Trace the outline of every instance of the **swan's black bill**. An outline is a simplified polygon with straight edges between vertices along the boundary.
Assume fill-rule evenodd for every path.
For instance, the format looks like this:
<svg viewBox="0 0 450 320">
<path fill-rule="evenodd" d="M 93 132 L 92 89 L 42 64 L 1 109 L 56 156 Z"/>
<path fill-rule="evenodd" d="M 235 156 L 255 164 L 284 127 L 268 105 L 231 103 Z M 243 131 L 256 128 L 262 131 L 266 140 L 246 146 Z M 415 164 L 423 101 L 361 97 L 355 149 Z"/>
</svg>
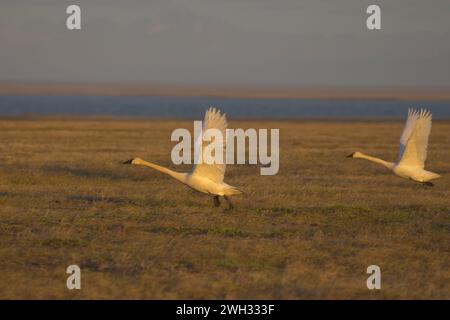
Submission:
<svg viewBox="0 0 450 320">
<path fill-rule="evenodd" d="M 351 154 L 345 157 L 348 158 L 353 158 L 354 154 L 353 152 L 352 154 Z"/>
<path fill-rule="evenodd" d="M 122 163 L 125 164 L 132 164 L 132 161 L 135 159 L 132 159 L 128 160 Z"/>
</svg>

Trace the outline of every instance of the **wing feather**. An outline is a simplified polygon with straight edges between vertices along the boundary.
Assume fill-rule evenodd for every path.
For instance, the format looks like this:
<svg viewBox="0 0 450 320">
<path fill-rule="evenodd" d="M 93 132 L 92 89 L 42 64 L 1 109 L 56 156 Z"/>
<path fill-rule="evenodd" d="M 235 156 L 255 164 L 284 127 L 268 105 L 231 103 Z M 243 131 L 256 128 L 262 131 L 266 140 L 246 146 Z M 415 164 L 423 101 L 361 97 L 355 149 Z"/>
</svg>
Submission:
<svg viewBox="0 0 450 320">
<path fill-rule="evenodd" d="M 205 114 L 203 124 L 202 135 L 196 140 L 196 145 L 199 145 L 199 149 L 202 155 L 204 150 L 206 146 L 203 142 L 203 137 L 207 129 L 217 129 L 221 131 L 224 139 L 223 154 L 223 163 L 217 163 L 209 164 L 205 163 L 200 159 L 199 163 L 195 165 L 193 169 L 192 174 L 197 174 L 208 178 L 215 182 L 221 183 L 224 179 L 225 169 L 226 171 L 225 156 L 226 136 L 227 122 L 226 115 L 221 113 L 219 110 L 212 107 L 210 107 Z"/>
<path fill-rule="evenodd" d="M 432 116 L 431 112 L 425 109 L 417 110 L 410 109 L 408 113 L 408 118 L 402 135 L 400 141 L 400 146 L 398 163 L 402 165 L 421 167 L 423 170 L 427 155 L 428 142 L 432 124 Z"/>
</svg>

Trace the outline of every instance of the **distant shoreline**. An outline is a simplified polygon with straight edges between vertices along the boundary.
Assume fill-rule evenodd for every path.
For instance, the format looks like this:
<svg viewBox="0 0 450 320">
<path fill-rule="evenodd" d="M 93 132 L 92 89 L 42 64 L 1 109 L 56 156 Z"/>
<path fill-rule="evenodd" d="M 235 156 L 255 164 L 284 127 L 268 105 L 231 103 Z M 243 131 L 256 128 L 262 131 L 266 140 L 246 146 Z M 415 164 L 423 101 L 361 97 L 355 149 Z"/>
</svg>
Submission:
<svg viewBox="0 0 450 320">
<path fill-rule="evenodd" d="M 401 100 L 418 101 L 422 100 L 433 101 L 450 101 L 450 87 L 372 87 L 286 87 L 264 86 L 223 86 L 177 85 L 137 85 L 81 84 L 37 84 L 15 83 L 0 83 L 0 95 L 59 95 L 114 96 L 161 96 L 184 97 L 201 97 L 265 99 L 303 99 L 344 100 Z"/>
<path fill-rule="evenodd" d="M 116 122 L 155 122 L 159 123 L 182 122 L 190 122 L 198 119 L 170 117 L 152 117 L 148 116 L 140 117 L 126 116 L 126 117 L 110 115 L 48 115 L 30 114 L 6 116 L 0 114 L 0 121 L 23 121 L 38 122 L 42 121 L 47 122 L 101 122 L 105 121 Z M 286 118 L 278 118 L 274 119 L 264 118 L 253 118 L 255 117 L 233 119 L 232 123 L 246 122 L 269 123 L 285 122 L 296 123 L 401 123 L 403 124 L 405 120 L 401 117 L 384 117 L 380 116 L 374 117 L 335 117 L 329 116 L 327 117 Z M 449 123 L 450 119 L 434 119 L 433 122 L 438 123 Z"/>
</svg>

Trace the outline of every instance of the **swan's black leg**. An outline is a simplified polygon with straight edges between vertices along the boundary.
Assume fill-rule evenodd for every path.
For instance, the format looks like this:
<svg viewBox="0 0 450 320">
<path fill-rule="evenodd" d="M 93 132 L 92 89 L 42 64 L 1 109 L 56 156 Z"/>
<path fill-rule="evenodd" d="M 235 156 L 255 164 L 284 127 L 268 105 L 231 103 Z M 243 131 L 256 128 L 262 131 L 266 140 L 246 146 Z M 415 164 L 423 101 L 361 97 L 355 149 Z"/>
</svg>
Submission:
<svg viewBox="0 0 450 320">
<path fill-rule="evenodd" d="M 233 204 L 232 204 L 230 199 L 226 196 L 224 196 L 224 197 L 227 202 L 229 206 L 229 209 L 233 209 L 234 208 Z"/>
<path fill-rule="evenodd" d="M 214 199 L 214 205 L 215 207 L 219 207 L 220 205 L 220 203 L 219 196 L 215 196 L 213 197 Z"/>
<path fill-rule="evenodd" d="M 433 183 L 428 181 L 429 182 L 423 182 L 422 184 L 429 187 L 434 187 L 434 184 Z"/>
</svg>

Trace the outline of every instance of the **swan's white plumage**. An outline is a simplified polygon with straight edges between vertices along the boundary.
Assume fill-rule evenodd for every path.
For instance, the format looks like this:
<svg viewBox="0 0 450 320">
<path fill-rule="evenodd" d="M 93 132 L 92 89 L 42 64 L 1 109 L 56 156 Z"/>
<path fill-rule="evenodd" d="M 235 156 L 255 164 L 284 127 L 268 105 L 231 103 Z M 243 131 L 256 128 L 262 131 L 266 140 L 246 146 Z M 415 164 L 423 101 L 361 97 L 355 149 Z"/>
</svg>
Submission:
<svg viewBox="0 0 450 320">
<path fill-rule="evenodd" d="M 205 132 L 209 129 L 216 129 L 221 131 L 223 139 L 223 159 L 222 163 L 218 163 L 208 164 L 203 161 L 203 157 L 198 159 L 198 164 L 195 165 L 191 174 L 205 177 L 217 183 L 223 183 L 226 168 L 225 159 L 226 133 L 227 125 L 226 115 L 220 113 L 220 111 L 216 109 L 211 107 L 207 111 L 204 118 L 202 131 L 202 135 L 198 137 L 195 143 L 203 156 L 204 146 L 206 145 L 202 143 Z"/>
<path fill-rule="evenodd" d="M 400 141 L 400 148 L 399 152 L 398 163 L 405 166 L 411 166 L 423 168 L 426 160 L 429 136 L 431 131 L 432 121 L 432 115 L 428 110 L 422 109 L 420 111 L 409 109 L 408 116 Z"/>
<path fill-rule="evenodd" d="M 204 150 L 203 139 L 204 135 L 207 129 L 215 129 L 220 130 L 224 139 L 223 144 L 223 162 L 208 164 L 200 160 L 198 164 L 194 166 L 191 172 L 187 173 L 180 173 L 144 160 L 138 158 L 134 158 L 124 163 L 149 167 L 166 174 L 195 190 L 206 194 L 215 196 L 215 205 L 219 204 L 218 196 L 224 196 L 231 208 L 232 206 L 228 198 L 230 196 L 242 193 L 241 190 L 224 182 L 225 166 L 225 145 L 227 122 L 225 114 L 221 114 L 220 111 L 214 108 L 210 108 L 205 115 L 202 131 L 202 135 L 198 137 L 196 143 L 202 155 Z"/>
<path fill-rule="evenodd" d="M 408 109 L 408 117 L 403 132 L 400 139 L 400 146 L 398 158 L 396 163 L 387 161 L 366 155 L 360 152 L 354 152 L 350 157 L 365 159 L 382 165 L 393 171 L 397 175 L 401 177 L 424 183 L 440 177 L 438 174 L 425 170 L 424 167 L 427 156 L 428 142 L 432 124 L 432 115 L 428 110 L 422 109 L 420 110 Z"/>
</svg>

